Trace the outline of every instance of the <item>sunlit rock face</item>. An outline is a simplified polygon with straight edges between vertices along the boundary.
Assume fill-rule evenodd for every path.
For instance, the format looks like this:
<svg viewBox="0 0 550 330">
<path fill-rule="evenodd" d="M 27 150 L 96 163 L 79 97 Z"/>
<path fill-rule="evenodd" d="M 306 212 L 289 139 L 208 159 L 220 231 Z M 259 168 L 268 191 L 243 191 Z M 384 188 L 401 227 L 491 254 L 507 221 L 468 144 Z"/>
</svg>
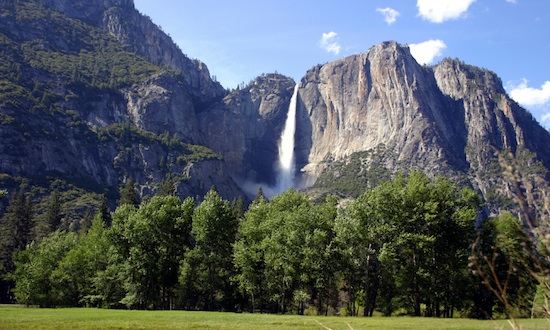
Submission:
<svg viewBox="0 0 550 330">
<path fill-rule="evenodd" d="M 374 149 L 382 144 L 397 155 L 395 167 L 402 162 L 404 167 L 419 166 L 439 173 L 445 168 L 464 170 L 468 166 L 464 152 L 466 127 L 460 110 L 452 100 L 440 91 L 431 69 L 419 65 L 410 54 L 409 49 L 394 43 L 384 43 L 374 47 L 366 53 L 345 58 L 310 70 L 302 80 L 304 87 L 301 91 L 299 107 L 301 114 L 298 132 L 302 132 L 297 143 L 302 167 L 310 178 L 315 180 L 327 160 L 339 160 L 356 152 Z"/>
<path fill-rule="evenodd" d="M 550 162 L 550 135 L 530 115 L 507 96 L 498 77 L 492 72 L 467 65 L 457 60 L 446 59 L 434 67 L 420 66 L 412 56 L 408 48 L 392 41 L 373 46 L 368 52 L 314 67 L 302 78 L 298 101 L 296 148 L 297 166 L 301 169 L 303 183 L 307 186 L 313 185 L 322 173 L 334 162 L 343 162 L 356 152 L 383 150 L 386 155 L 381 166 L 393 173 L 419 167 L 430 175 L 443 174 L 467 182 L 486 195 L 491 189 L 512 195 L 501 170 L 495 172 L 494 168 L 499 166 L 499 157 L 509 150 L 517 154 L 526 150 L 533 153 L 531 162 L 542 161 L 548 169 Z M 370 160 L 366 157 L 361 165 L 366 171 Z M 535 180 L 526 178 L 526 186 L 536 186 L 527 182 Z M 542 173 L 536 180 L 545 180 Z"/>
</svg>

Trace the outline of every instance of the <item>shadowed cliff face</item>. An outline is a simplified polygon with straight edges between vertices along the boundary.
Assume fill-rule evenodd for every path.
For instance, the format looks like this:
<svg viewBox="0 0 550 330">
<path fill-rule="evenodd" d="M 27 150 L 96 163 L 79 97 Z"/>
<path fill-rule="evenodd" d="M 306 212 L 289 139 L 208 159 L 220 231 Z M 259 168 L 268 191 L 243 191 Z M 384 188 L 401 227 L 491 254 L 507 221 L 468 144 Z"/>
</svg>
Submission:
<svg viewBox="0 0 550 330">
<path fill-rule="evenodd" d="M 201 62 L 187 58 L 168 36 L 147 18 L 136 11 L 131 0 L 57 0 L 4 2 L 0 0 L 2 41 L 5 51 L 0 54 L 2 77 L 8 87 L 0 92 L 0 173 L 45 182 L 56 177 L 96 191 L 114 190 L 124 180 L 131 176 L 138 184 L 142 194 L 154 194 L 159 184 L 168 174 L 178 179 L 180 197 L 192 196 L 200 199 L 212 186 L 216 186 L 220 195 L 230 200 L 243 194 L 229 175 L 227 165 L 215 154 L 199 145 L 203 144 L 195 113 L 221 98 L 227 92 L 216 82 L 212 81 L 207 68 Z"/>
<path fill-rule="evenodd" d="M 206 146 L 217 152 L 222 154 L 235 178 L 243 183 L 256 183 L 265 185 L 275 185 L 275 176 L 274 172 L 278 157 L 277 144 L 281 134 L 295 83 L 292 79 L 278 74 L 260 76 L 243 89 L 232 92 L 221 101 L 211 106 L 198 114 L 199 127 Z"/>
</svg>

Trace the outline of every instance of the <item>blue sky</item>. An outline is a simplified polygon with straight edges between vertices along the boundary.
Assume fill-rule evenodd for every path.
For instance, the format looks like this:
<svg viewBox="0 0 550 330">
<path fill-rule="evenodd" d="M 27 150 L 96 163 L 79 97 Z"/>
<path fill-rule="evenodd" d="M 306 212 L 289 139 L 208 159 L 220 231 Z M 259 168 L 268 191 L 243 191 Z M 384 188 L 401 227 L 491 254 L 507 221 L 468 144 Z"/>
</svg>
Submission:
<svg viewBox="0 0 550 330">
<path fill-rule="evenodd" d="M 147 15 L 173 39 L 189 57 L 199 59 L 207 65 L 211 73 L 225 88 L 235 88 L 240 82 L 248 83 L 260 74 L 278 72 L 299 81 L 311 67 L 354 54 L 366 52 L 373 45 L 390 40 L 409 45 L 418 62 L 435 65 L 444 57 L 458 58 L 466 63 L 492 70 L 500 76 L 509 94 L 532 113 L 538 121 L 549 129 L 550 122 L 550 0 L 337 0 L 288 0 L 266 1 L 235 0 L 231 1 L 207 0 L 134 0 L 137 10 Z"/>
</svg>

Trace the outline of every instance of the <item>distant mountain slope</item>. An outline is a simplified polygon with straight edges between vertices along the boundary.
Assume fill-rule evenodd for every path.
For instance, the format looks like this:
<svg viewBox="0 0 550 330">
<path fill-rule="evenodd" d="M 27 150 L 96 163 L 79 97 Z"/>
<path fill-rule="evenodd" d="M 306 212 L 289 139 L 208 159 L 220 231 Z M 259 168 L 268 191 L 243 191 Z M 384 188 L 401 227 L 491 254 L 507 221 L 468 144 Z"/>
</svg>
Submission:
<svg viewBox="0 0 550 330">
<path fill-rule="evenodd" d="M 136 10 L 131 0 L 0 0 L 0 170 L 3 176 L 29 178 L 37 182 L 59 178 L 99 192 L 114 191 L 119 184 L 131 177 L 137 181 L 143 195 L 152 194 L 167 176 L 177 177 L 179 196 L 202 196 L 213 184 L 226 199 L 233 199 L 244 193 L 240 189 L 274 184 L 279 140 L 295 82 L 290 78 L 277 74 L 262 75 L 240 89 L 229 92 L 211 78 L 207 67 L 199 60 L 189 59 L 170 38 L 147 17 Z M 397 173 L 419 167 L 431 176 L 443 174 L 479 190 L 486 200 L 490 211 L 495 212 L 500 208 L 513 208 L 518 188 L 535 210 L 549 209 L 550 133 L 537 124 L 531 115 L 507 96 L 497 75 L 450 58 L 433 67 L 420 66 L 411 55 L 408 48 L 391 41 L 374 46 L 367 52 L 311 68 L 299 82 L 296 143 L 295 151 L 300 184 L 316 196 L 331 193 L 353 197 Z"/>
<path fill-rule="evenodd" d="M 241 192 L 227 173 L 225 164 L 216 153 L 196 145 L 202 143 L 195 117 L 196 110 L 220 99 L 226 92 L 218 83 L 211 80 L 207 68 L 199 61 L 188 59 L 161 30 L 134 9 L 132 1 L 27 1 L 0 1 L 0 140 L 0 171 L 11 176 L 33 178 L 37 182 L 46 177 L 57 177 L 101 190 L 112 190 L 129 177 L 136 179 L 144 194 L 153 192 L 167 174 L 173 173 L 180 178 L 179 194 L 201 197 L 214 184 L 225 198 L 237 197 Z"/>
<path fill-rule="evenodd" d="M 200 61 L 188 58 L 166 33 L 153 23 L 149 17 L 138 12 L 135 8 L 132 0 L 46 0 L 39 2 L 45 7 L 50 8 L 67 16 L 81 20 L 92 26 L 100 28 L 116 38 L 127 50 L 145 58 L 155 65 L 166 67 L 179 71 L 190 89 L 190 93 L 201 103 L 208 103 L 211 99 L 225 95 L 225 91 L 219 83 L 212 80 L 207 66 Z"/>
</svg>

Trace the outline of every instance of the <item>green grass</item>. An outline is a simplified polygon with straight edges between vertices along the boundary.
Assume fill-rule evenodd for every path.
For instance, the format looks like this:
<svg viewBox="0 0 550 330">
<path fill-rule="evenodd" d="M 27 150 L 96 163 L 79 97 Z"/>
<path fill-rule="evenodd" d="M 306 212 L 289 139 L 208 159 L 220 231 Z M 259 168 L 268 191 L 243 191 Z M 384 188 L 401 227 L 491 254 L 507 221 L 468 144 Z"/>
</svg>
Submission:
<svg viewBox="0 0 550 330">
<path fill-rule="evenodd" d="M 435 329 L 511 329 L 506 320 L 492 321 L 484 321 L 465 319 L 445 319 L 400 317 L 386 318 L 382 317 L 366 318 L 283 315 L 222 313 L 214 312 L 160 311 L 137 311 L 73 308 L 53 309 L 21 308 L 0 306 L 0 329 L 229 329 L 233 330 L 246 329 L 330 329 L 416 329 L 426 330 Z M 539 329 L 550 329 L 550 324 L 549 320 L 540 319 L 530 320 L 520 320 L 524 330 Z"/>
</svg>

